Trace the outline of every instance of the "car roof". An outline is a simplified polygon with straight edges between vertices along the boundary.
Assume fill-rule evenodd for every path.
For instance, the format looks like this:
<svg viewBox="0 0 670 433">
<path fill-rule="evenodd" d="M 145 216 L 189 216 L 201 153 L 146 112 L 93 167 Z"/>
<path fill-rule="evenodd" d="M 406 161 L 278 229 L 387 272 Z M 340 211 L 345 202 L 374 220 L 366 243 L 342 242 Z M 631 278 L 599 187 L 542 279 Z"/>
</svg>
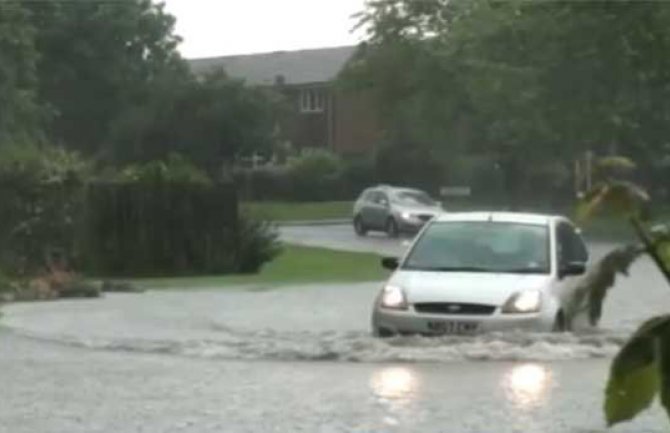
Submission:
<svg viewBox="0 0 670 433">
<path fill-rule="evenodd" d="M 566 219 L 557 215 L 552 215 L 529 213 L 505 212 L 455 212 L 453 213 L 445 213 L 436 218 L 435 221 L 440 222 L 471 221 L 484 221 L 527 224 L 538 225 L 550 225 L 555 221 L 562 221 Z"/>
<path fill-rule="evenodd" d="M 370 190 L 380 191 L 389 193 L 391 192 L 395 193 L 400 192 L 425 192 L 419 189 L 410 187 L 405 187 L 390 185 L 379 185 L 374 187 L 370 188 Z"/>
</svg>

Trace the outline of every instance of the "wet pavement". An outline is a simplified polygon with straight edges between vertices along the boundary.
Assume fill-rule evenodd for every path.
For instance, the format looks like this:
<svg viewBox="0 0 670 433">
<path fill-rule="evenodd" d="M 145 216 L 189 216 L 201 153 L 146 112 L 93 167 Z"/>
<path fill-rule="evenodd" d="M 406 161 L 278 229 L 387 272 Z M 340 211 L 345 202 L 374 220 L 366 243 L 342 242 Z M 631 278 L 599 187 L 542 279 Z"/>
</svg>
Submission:
<svg viewBox="0 0 670 433">
<path fill-rule="evenodd" d="M 386 234 L 378 232 L 371 232 L 364 236 L 357 236 L 350 223 L 330 226 L 303 226 L 279 227 L 280 238 L 285 242 L 298 245 L 336 249 L 345 251 L 374 253 L 384 256 L 399 256 L 404 252 L 411 242 L 411 236 L 406 235 L 398 239 L 390 239 Z"/>
<path fill-rule="evenodd" d="M 369 336 L 370 303 L 381 284 L 321 285 L 279 289 L 261 286 L 224 290 L 151 292 L 140 295 L 109 295 L 100 300 L 14 305 L 3 308 L 0 332 L 0 433 L 177 432 L 398 432 L 463 433 L 550 432 L 593 433 L 606 431 L 602 415 L 602 395 L 610 359 L 633 329 L 648 316 L 670 311 L 670 294 L 650 261 L 644 259 L 634 267 L 631 278 L 621 280 L 606 308 L 601 331 L 574 335 L 514 333 L 471 337 L 430 339 L 414 337 L 379 340 Z M 617 432 L 666 432 L 668 418 L 657 408 L 635 422 L 616 428 Z M 400 253 L 404 245 L 383 238 L 355 239 L 347 249 L 384 247 L 380 254 Z M 320 229 L 323 241 L 346 243 L 345 227 Z M 304 239 L 313 228 L 291 228 Z M 594 245 L 596 254 L 602 254 L 610 246 Z"/>
<path fill-rule="evenodd" d="M 178 432 L 358 432 L 362 433 L 405 432 L 449 433 L 454 432 L 563 432 L 592 433 L 604 431 L 600 414 L 602 385 L 605 379 L 606 360 L 569 361 L 557 363 L 461 363 L 451 364 L 411 363 L 367 364 L 216 361 L 155 354 L 129 354 L 124 352 L 83 350 L 30 341 L 2 333 L 3 355 L 0 359 L 3 398 L 0 407 L 0 431 L 9 433 Z M 615 430 L 622 432 L 664 432 L 667 420 L 658 409 L 634 423 Z"/>
</svg>

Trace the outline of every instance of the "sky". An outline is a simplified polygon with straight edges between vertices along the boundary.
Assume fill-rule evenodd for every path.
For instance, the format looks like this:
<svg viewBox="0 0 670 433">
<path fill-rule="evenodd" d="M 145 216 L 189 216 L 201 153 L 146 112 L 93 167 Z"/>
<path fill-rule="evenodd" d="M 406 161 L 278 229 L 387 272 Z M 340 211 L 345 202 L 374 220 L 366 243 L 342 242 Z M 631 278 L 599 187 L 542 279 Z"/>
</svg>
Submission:
<svg viewBox="0 0 670 433">
<path fill-rule="evenodd" d="M 351 30 L 357 22 L 350 17 L 363 9 L 365 0 L 163 0 L 166 4 L 166 10 L 177 18 L 176 33 L 184 39 L 179 51 L 187 58 L 212 57 L 216 56 L 350 45 L 360 41 L 360 33 L 352 35 Z"/>
</svg>

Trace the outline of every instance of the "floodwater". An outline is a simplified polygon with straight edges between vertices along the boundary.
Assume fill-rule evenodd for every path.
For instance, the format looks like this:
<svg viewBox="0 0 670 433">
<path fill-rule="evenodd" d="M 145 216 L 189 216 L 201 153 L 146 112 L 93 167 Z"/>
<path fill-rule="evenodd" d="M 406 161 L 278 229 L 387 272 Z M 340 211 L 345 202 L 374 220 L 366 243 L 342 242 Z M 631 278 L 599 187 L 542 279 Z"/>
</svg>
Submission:
<svg viewBox="0 0 670 433">
<path fill-rule="evenodd" d="M 644 259 L 633 268 L 631 277 L 620 281 L 607 305 L 601 331 L 574 335 L 516 333 L 431 339 L 416 337 L 377 340 L 369 335 L 369 315 L 371 302 L 381 283 L 349 285 L 322 285 L 277 289 L 259 286 L 227 290 L 151 292 L 140 295 L 109 295 L 100 300 L 15 305 L 4 308 L 0 331 L 0 433 L 159 432 L 420 432 L 468 433 L 543 432 L 595 433 L 605 431 L 602 413 L 602 395 L 611 359 L 628 335 L 647 317 L 670 311 L 670 292 L 651 262 Z M 634 422 L 614 429 L 623 432 L 667 432 L 668 420 L 657 407 Z M 386 254 L 402 251 L 400 246 L 375 238 L 368 242 L 389 244 Z M 605 246 L 595 245 L 596 255 L 605 251 Z"/>
</svg>

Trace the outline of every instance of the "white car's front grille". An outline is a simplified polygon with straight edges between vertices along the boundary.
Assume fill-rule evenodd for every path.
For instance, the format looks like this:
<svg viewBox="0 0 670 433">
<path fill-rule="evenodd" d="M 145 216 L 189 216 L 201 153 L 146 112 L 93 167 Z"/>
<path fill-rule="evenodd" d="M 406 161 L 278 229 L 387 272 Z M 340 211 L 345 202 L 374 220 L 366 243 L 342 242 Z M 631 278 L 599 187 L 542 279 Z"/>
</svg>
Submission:
<svg viewBox="0 0 670 433">
<path fill-rule="evenodd" d="M 462 315 L 491 315 L 496 311 L 496 306 L 478 304 L 458 303 L 414 303 L 414 308 L 417 313 L 428 314 Z"/>
</svg>

